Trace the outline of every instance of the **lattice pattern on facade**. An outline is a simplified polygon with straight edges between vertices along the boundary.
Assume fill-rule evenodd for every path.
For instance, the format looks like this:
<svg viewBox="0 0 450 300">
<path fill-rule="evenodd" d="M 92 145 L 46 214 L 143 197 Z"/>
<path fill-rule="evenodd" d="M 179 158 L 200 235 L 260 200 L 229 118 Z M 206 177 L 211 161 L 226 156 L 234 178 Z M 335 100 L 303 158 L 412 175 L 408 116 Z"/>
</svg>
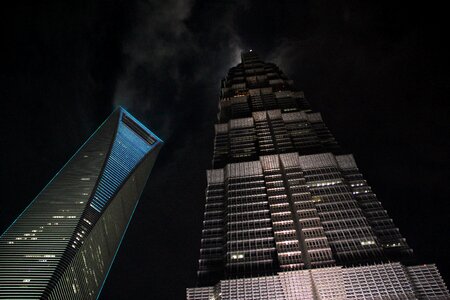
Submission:
<svg viewBox="0 0 450 300">
<path fill-rule="evenodd" d="M 288 300 L 307 299 L 333 299 L 337 300 L 352 299 L 449 299 L 450 295 L 435 265 L 426 265 L 406 267 L 399 263 L 385 263 L 355 267 L 335 267 L 306 270 L 282 272 L 277 275 L 238 279 L 222 280 L 215 287 L 215 293 L 212 299 L 229 300 L 284 299 Z M 188 289 L 187 295 L 213 294 L 214 287 L 194 288 Z M 206 298 L 194 298 L 187 299 L 208 299 Z"/>
<path fill-rule="evenodd" d="M 305 170 L 322 168 L 331 167 L 337 167 L 337 163 L 335 157 L 330 153 L 325 153 L 321 154 L 317 154 L 302 156 L 298 159 L 300 159 L 299 163 L 301 168 Z"/>
<path fill-rule="evenodd" d="M 221 250 L 214 253 L 214 260 L 229 274 L 236 274 L 237 270 L 247 270 L 244 272 L 268 272 L 274 268 L 286 271 L 323 266 L 333 266 L 336 262 L 343 264 L 383 260 L 384 252 L 400 248 L 387 245 L 386 233 L 377 229 L 369 209 L 356 193 L 361 186 L 354 183 L 359 181 L 349 180 L 349 167 L 354 160 L 349 156 L 335 156 L 330 153 L 302 156 L 295 153 L 261 156 L 258 161 L 254 161 L 228 164 L 224 169 L 215 169 L 208 171 L 207 208 L 205 215 L 205 223 L 214 225 L 228 238 L 222 239 L 216 238 L 209 243 Z M 390 232 L 395 229 L 398 235 L 390 236 L 390 241 L 404 240 L 392 222 Z M 221 201 L 212 207 L 210 200 Z M 369 187 L 364 183 L 365 189 L 369 191 Z M 341 169 L 338 160 L 345 169 Z M 212 222 L 207 221 L 214 216 Z"/>
<path fill-rule="evenodd" d="M 405 266 L 397 261 L 411 263 L 412 251 L 396 226 L 358 169 L 353 154 L 343 154 L 335 139 L 326 126 L 320 113 L 312 111 L 302 91 L 296 91 L 284 73 L 275 64 L 262 62 L 254 52 L 242 53 L 242 63 L 230 69 L 226 78 L 222 80 L 212 168 L 207 174 L 205 217 L 199 264 L 199 284 L 211 288 L 199 291 L 196 299 L 326 299 L 449 299 L 448 290 L 434 265 Z M 189 300 L 195 295 L 195 289 L 188 289 Z"/>
<path fill-rule="evenodd" d="M 323 121 L 321 114 L 318 112 L 315 113 L 311 113 L 307 114 L 307 118 L 309 122 L 314 123 L 324 122 Z"/>
<path fill-rule="evenodd" d="M 410 266 L 406 268 L 408 276 L 416 295 L 420 299 L 450 299 L 450 294 L 447 287 L 444 282 L 435 264 L 423 264 L 425 265 Z"/>
<path fill-rule="evenodd" d="M 187 300 L 209 300 L 216 299 L 215 287 L 201 287 L 199 288 L 187 289 Z"/>
<path fill-rule="evenodd" d="M 342 170 L 353 169 L 357 169 L 357 166 L 354 158 L 352 154 L 347 154 L 349 155 L 339 155 L 335 157 L 337 162 L 339 166 Z"/>
<path fill-rule="evenodd" d="M 222 169 L 213 169 L 211 170 L 207 170 L 207 181 L 208 185 L 213 184 L 219 184 L 224 182 L 224 170 Z"/>
<path fill-rule="evenodd" d="M 412 286 L 403 267 L 400 263 L 387 263 L 389 264 L 372 265 L 350 268 L 345 268 L 343 274 L 344 282 L 344 286 L 346 290 L 346 299 L 382 299 L 386 298 L 403 299 L 416 299 Z"/>
</svg>

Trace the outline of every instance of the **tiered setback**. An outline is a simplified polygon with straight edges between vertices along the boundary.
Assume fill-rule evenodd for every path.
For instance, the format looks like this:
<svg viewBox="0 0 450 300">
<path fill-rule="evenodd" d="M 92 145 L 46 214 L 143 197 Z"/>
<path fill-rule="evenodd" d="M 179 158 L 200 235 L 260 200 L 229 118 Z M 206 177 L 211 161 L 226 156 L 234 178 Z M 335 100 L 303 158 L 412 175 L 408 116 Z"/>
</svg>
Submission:
<svg viewBox="0 0 450 300">
<path fill-rule="evenodd" d="M 281 272 L 276 275 L 248 278 L 222 280 L 214 286 L 208 287 L 192 288 L 187 290 L 187 300 L 210 300 L 214 299 L 231 300 L 287 300 L 310 299 L 353 299 L 357 300 L 390 299 L 449 299 L 450 295 L 435 265 L 405 266 L 399 263 L 385 263 L 353 267 L 344 267 L 340 266 L 296 271 Z"/>
<path fill-rule="evenodd" d="M 303 154 L 310 154 L 331 151 L 329 152 L 339 153 L 339 148 L 334 138 L 323 122 L 320 113 L 316 113 L 300 111 L 294 112 L 283 112 L 279 109 L 275 110 L 253 112 L 251 117 L 246 118 L 232 119 L 225 123 L 215 124 L 215 131 L 216 135 L 214 145 L 213 168 L 222 167 L 231 162 L 247 161 L 255 159 L 262 155 L 293 152 L 296 151 Z"/>
<path fill-rule="evenodd" d="M 218 279 L 276 273 L 275 272 L 327 266 L 386 261 L 400 257 L 407 257 L 412 253 L 399 231 L 359 172 L 352 155 L 335 155 L 328 153 L 300 156 L 296 152 L 277 155 L 260 156 L 260 160 L 256 161 L 228 164 L 225 168 L 209 170 L 206 194 L 206 206 L 199 273 L 199 279 L 211 282 Z"/>
<path fill-rule="evenodd" d="M 198 287 L 187 289 L 187 299 L 379 299 L 388 297 L 395 299 L 446 299 L 450 296 L 434 264 L 413 266 L 412 251 L 360 172 L 352 155 L 343 153 L 324 123 L 320 114 L 312 111 L 302 92 L 293 90 L 292 83 L 276 65 L 262 62 L 253 52 L 242 53 L 242 63 L 231 69 L 222 83 L 212 165 L 213 169 L 207 171 L 206 201 L 198 273 Z"/>
</svg>

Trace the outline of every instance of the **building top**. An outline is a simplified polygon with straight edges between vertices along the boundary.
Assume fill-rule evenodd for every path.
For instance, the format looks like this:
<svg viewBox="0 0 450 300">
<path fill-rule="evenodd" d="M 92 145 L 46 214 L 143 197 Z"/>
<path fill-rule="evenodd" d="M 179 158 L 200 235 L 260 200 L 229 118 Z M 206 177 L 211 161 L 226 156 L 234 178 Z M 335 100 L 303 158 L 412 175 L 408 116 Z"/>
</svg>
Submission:
<svg viewBox="0 0 450 300">
<path fill-rule="evenodd" d="M 136 133 L 142 135 L 143 139 L 148 139 L 149 144 L 153 140 L 163 143 L 163 140 L 161 139 L 138 120 L 129 113 L 126 109 L 121 106 L 120 105 L 117 109 L 121 111 L 122 120 L 127 126 L 136 131 Z"/>
<path fill-rule="evenodd" d="M 95 299 L 98 294 L 131 217 L 163 141 L 124 109 L 119 106 L 98 129 L 88 139 L 5 232 L 0 237 L 0 298 L 85 299 Z"/>
</svg>

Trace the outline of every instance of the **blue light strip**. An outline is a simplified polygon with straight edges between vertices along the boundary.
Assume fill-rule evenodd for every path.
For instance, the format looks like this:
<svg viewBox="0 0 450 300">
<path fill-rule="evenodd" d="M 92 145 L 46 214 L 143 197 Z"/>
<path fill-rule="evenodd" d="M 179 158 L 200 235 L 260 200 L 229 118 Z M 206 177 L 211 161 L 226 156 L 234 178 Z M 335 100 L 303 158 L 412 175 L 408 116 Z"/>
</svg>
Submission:
<svg viewBox="0 0 450 300">
<path fill-rule="evenodd" d="M 127 117 L 132 119 L 143 129 L 158 141 L 162 141 L 129 114 L 122 109 L 122 112 L 115 139 L 105 167 L 91 202 L 90 206 L 100 213 L 104 208 L 132 171 L 142 159 L 158 142 L 151 145 L 130 128 L 122 122 L 122 114 L 125 113 Z"/>
<path fill-rule="evenodd" d="M 103 123 L 89 136 L 89 137 L 77 150 L 63 166 L 51 179 L 44 187 L 39 193 L 16 218 L 7 228 L 0 236 L 1 239 L 11 228 L 13 228 L 14 224 L 21 218 L 36 201 L 39 197 L 55 180 L 59 175 L 69 164 L 81 151 L 88 143 L 97 133 L 100 129 L 109 119 L 114 113 L 113 111 Z M 162 142 L 162 140 L 158 138 L 154 134 L 150 132 L 152 136 L 157 138 L 158 140 Z M 120 109 L 124 110 L 123 108 Z M 129 115 L 128 112 L 127 115 Z"/>
<path fill-rule="evenodd" d="M 124 114 L 129 118 L 134 121 L 137 125 L 139 125 L 141 129 L 142 129 L 146 132 L 153 138 L 160 142 L 161 143 L 163 143 L 163 141 L 150 130 L 138 120 L 124 109 L 123 107 L 120 107 L 121 110 L 123 114 Z"/>
</svg>

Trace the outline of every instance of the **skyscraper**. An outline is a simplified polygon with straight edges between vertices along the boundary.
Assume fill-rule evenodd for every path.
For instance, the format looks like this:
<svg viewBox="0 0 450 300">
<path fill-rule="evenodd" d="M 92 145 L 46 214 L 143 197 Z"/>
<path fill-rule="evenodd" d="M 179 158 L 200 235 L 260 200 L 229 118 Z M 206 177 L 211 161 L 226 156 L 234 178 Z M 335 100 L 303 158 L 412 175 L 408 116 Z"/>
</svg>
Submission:
<svg viewBox="0 0 450 300">
<path fill-rule="evenodd" d="M 215 126 L 215 136 L 212 169 L 207 171 L 206 199 L 198 273 L 198 288 L 187 288 L 187 300 L 235 299 L 449 299 L 450 295 L 435 265 L 431 264 L 417 264 L 410 248 L 360 172 L 352 155 L 342 151 L 324 123 L 320 113 L 312 111 L 302 92 L 295 90 L 292 83 L 275 64 L 262 62 L 254 52 L 242 53 L 242 62 L 230 70 L 226 78 L 222 80 L 219 105 L 218 122 Z"/>
<path fill-rule="evenodd" d="M 122 108 L 117 108 L 86 142 L 5 232 L 0 238 L 0 299 L 96 299 L 99 294 L 145 185 L 162 144 L 160 139 Z"/>
</svg>

